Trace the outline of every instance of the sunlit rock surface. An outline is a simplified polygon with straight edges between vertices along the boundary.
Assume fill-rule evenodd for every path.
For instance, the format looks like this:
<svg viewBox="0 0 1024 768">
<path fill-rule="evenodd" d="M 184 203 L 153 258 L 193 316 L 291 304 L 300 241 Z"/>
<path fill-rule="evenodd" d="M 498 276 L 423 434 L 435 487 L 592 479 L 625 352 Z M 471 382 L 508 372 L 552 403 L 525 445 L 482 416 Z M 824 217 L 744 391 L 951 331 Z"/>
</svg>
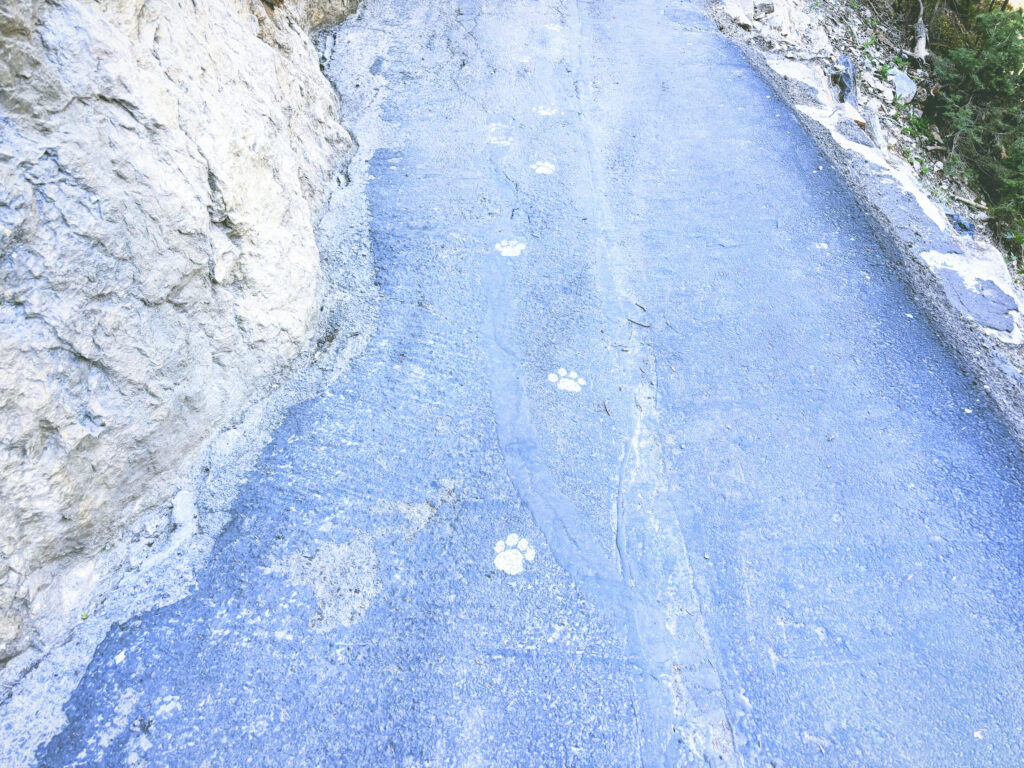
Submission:
<svg viewBox="0 0 1024 768">
<path fill-rule="evenodd" d="M 321 74 L 308 30 L 337 21 L 354 8 L 354 0 L 209 0 L 189 4 L 170 0 L 6 0 L 0 7 L 0 619 L 0 663 L 28 645 L 38 625 L 70 618 L 95 577 L 91 559 L 144 510 L 167 499 L 175 479 L 203 441 L 307 346 L 318 314 L 319 255 L 312 230 L 325 195 L 344 165 L 353 141 L 340 124 L 338 98 Z"/>
</svg>

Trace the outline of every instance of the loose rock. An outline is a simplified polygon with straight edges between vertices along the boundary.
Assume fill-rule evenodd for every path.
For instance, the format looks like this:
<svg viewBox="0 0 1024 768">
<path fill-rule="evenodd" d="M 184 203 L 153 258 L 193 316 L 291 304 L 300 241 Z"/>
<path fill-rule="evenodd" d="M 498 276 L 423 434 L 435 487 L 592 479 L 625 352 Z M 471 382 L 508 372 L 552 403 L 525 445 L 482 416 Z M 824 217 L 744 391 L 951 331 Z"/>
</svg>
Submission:
<svg viewBox="0 0 1024 768">
<path fill-rule="evenodd" d="M 835 64 L 830 75 L 832 82 L 838 89 L 838 97 L 840 102 L 845 102 L 855 106 L 857 102 L 856 69 L 854 62 L 849 56 L 841 56 Z"/>
<path fill-rule="evenodd" d="M 889 79 L 892 83 L 894 87 L 896 96 L 904 103 L 908 103 L 914 99 L 917 91 L 917 85 L 907 74 L 898 69 L 892 69 L 889 73 Z"/>
</svg>

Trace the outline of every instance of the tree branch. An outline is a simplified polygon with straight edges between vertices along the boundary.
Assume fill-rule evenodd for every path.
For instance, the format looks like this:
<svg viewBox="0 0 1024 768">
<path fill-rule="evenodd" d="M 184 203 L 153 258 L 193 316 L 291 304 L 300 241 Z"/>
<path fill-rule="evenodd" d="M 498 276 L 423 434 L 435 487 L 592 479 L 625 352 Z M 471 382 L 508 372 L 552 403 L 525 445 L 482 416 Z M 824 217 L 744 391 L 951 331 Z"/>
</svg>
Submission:
<svg viewBox="0 0 1024 768">
<path fill-rule="evenodd" d="M 924 14 L 925 10 L 923 0 L 918 0 L 919 6 L 919 17 L 914 27 L 917 38 L 913 53 L 914 58 L 923 63 L 927 58 L 929 54 L 927 49 L 928 33 L 928 28 L 924 21 Z"/>
</svg>

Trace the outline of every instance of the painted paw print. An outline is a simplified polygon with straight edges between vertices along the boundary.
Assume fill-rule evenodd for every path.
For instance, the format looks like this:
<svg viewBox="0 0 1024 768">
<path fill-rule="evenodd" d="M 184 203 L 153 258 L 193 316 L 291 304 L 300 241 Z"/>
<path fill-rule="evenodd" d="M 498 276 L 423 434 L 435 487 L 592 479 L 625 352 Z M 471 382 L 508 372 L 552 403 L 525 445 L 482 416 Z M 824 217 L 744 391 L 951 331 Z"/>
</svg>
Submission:
<svg viewBox="0 0 1024 768">
<path fill-rule="evenodd" d="M 585 379 L 581 377 L 574 371 L 568 371 L 564 368 L 560 368 L 557 373 L 552 373 L 548 375 L 548 380 L 556 385 L 558 389 L 571 392 L 580 392 L 586 383 Z"/>
<path fill-rule="evenodd" d="M 534 560 L 536 553 L 533 547 L 529 545 L 528 540 L 515 533 L 510 533 L 506 538 L 497 542 L 494 547 L 495 553 L 494 564 L 496 568 L 509 575 L 517 575 L 524 570 L 524 560 L 529 562 Z"/>
<path fill-rule="evenodd" d="M 499 251 L 504 257 L 516 257 L 520 255 L 526 246 L 522 243 L 514 239 L 504 240 L 495 245 L 495 249 Z"/>
<path fill-rule="evenodd" d="M 500 123 L 492 123 L 488 125 L 488 143 L 499 146 L 510 146 L 512 143 L 512 138 L 507 135 L 507 126 Z"/>
<path fill-rule="evenodd" d="M 546 161 L 537 161 L 530 166 L 537 174 L 548 175 L 553 174 L 556 168 L 554 163 Z"/>
</svg>

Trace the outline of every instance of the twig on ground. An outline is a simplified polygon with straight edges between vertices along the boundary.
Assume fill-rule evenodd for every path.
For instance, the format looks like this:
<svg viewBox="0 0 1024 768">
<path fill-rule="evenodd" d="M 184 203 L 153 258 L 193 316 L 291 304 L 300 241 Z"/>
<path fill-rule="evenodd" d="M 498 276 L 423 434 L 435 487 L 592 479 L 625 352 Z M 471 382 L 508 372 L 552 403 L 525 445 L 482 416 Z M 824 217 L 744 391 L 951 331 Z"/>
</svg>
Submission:
<svg viewBox="0 0 1024 768">
<path fill-rule="evenodd" d="M 982 210 L 989 210 L 986 204 L 970 200 L 957 195 L 950 193 L 950 197 L 966 205 Z"/>
</svg>

